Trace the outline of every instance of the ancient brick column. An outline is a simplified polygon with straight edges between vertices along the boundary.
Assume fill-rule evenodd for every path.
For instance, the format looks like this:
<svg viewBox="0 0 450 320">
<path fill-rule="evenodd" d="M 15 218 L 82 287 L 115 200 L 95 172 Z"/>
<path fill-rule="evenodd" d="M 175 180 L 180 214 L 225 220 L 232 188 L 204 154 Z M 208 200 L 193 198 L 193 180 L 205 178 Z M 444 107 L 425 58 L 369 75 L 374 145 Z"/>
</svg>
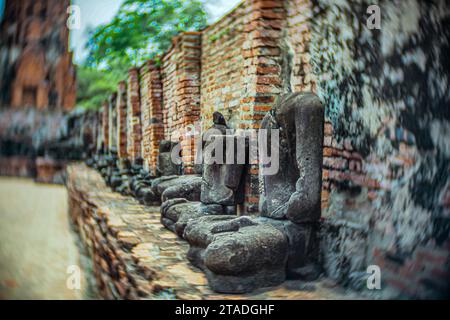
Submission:
<svg viewBox="0 0 450 320">
<path fill-rule="evenodd" d="M 240 129 L 259 129 L 261 121 L 267 112 L 271 109 L 276 97 L 280 95 L 286 85 L 283 81 L 282 70 L 286 64 L 283 53 L 283 27 L 286 23 L 286 12 L 283 1 L 250 0 L 250 13 L 247 17 L 245 23 L 246 40 L 243 45 L 244 67 L 242 78 L 245 88 L 241 97 L 241 106 Z M 253 162 L 249 168 L 246 185 L 246 197 L 244 213 L 254 213 L 258 211 L 259 193 L 258 164 Z"/>
<path fill-rule="evenodd" d="M 139 71 L 136 67 L 129 70 L 128 78 L 127 97 L 127 152 L 130 160 L 134 162 L 137 158 L 141 158 L 142 129 L 141 122 L 141 109 L 139 87 Z"/>
<path fill-rule="evenodd" d="M 172 49 L 163 59 L 162 71 L 164 94 L 164 104 L 163 117 L 166 139 L 181 143 L 181 151 L 183 166 L 183 173 L 188 174 L 193 173 L 194 169 L 194 150 L 195 144 L 193 138 L 186 138 L 185 134 L 189 126 L 195 124 L 200 118 L 200 82 L 201 60 L 201 32 L 186 32 L 175 38 Z"/>
<path fill-rule="evenodd" d="M 108 103 L 108 110 L 109 108 L 108 117 L 108 123 L 109 121 L 108 129 L 109 133 L 108 134 L 108 151 L 111 153 L 117 153 L 117 107 L 116 103 L 117 97 L 117 91 L 110 96 Z"/>
<path fill-rule="evenodd" d="M 127 148 L 127 90 L 125 81 L 121 81 L 118 85 L 117 99 L 116 103 L 117 107 L 117 149 L 119 158 L 123 159 L 128 157 Z"/>
<path fill-rule="evenodd" d="M 180 103 L 178 106 L 183 115 L 182 121 L 185 128 L 183 137 L 181 141 L 183 168 L 185 174 L 190 174 L 194 172 L 195 146 L 194 136 L 186 136 L 187 132 L 187 126 L 195 124 L 200 118 L 200 83 L 201 61 L 201 33 L 196 32 L 194 33 L 185 33 L 182 40 L 184 45 L 182 47 L 184 60 L 182 65 L 183 73 L 178 86 L 179 89 L 182 93 Z"/>
<path fill-rule="evenodd" d="M 101 127 L 102 141 L 103 145 L 102 149 L 104 153 L 108 153 L 109 151 L 109 105 L 108 101 L 104 101 L 102 108 L 103 108 L 102 117 L 102 129 Z"/>
<path fill-rule="evenodd" d="M 26 0 L 2 1 L 2 11 L 0 27 L 0 48 L 2 63 L 0 70 L 0 105 L 17 108 L 28 107 L 34 107 L 39 110 L 52 109 L 70 111 L 76 105 L 76 74 L 71 52 L 68 47 L 69 31 L 66 25 L 67 15 L 67 9 L 70 5 L 70 0 L 51 1 L 47 0 L 32 1 Z"/>
<path fill-rule="evenodd" d="M 143 160 L 144 169 L 149 172 L 150 162 L 150 140 L 148 136 L 148 132 L 149 114 L 148 108 L 149 108 L 148 94 L 150 83 L 150 75 L 148 69 L 148 62 L 141 67 L 139 71 L 140 75 L 140 91 L 141 113 L 142 136 L 141 145 L 141 151 Z"/>
<path fill-rule="evenodd" d="M 101 153 L 103 149 L 103 111 L 104 113 L 103 107 L 101 110 L 97 111 L 96 120 L 96 150 L 95 150 L 97 154 Z"/>
<path fill-rule="evenodd" d="M 142 110 L 141 114 L 142 128 L 142 156 L 144 160 L 144 168 L 154 175 L 156 172 L 156 165 L 159 152 L 159 143 L 164 137 L 164 127 L 162 121 L 162 86 L 160 69 L 154 61 L 148 61 L 141 69 L 141 85 L 140 89 Z"/>
</svg>

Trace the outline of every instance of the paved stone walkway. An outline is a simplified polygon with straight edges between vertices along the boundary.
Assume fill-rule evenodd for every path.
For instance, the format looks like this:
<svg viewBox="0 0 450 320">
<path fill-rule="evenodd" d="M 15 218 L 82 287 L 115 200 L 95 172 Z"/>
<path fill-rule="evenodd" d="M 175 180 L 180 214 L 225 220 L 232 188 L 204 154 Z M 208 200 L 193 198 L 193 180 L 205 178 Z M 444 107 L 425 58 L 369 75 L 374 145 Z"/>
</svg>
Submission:
<svg viewBox="0 0 450 320">
<path fill-rule="evenodd" d="M 161 292 L 171 293 L 166 298 L 185 299 L 228 299 L 232 300 L 251 299 L 354 299 L 360 297 L 355 293 L 349 292 L 325 279 L 313 282 L 287 281 L 282 285 L 258 290 L 249 294 L 237 295 L 215 293 L 210 290 L 204 273 L 190 264 L 185 257 L 189 247 L 187 243 L 161 225 L 159 207 L 143 207 L 135 199 L 112 192 L 104 183 L 99 173 L 83 165 L 71 165 L 68 169 L 68 185 L 72 205 L 71 209 L 72 219 L 77 221 L 90 252 L 96 252 L 93 258 L 96 263 L 95 270 L 102 287 L 106 288 L 104 296 L 109 299 L 111 295 L 107 285 L 114 284 L 116 293 L 111 296 L 128 299 L 132 298 L 129 292 L 144 291 L 151 293 L 145 298 L 162 299 Z M 131 285 L 128 280 L 137 277 L 136 269 L 150 276 L 144 276 L 149 282 L 136 280 L 131 282 L 139 285 Z M 127 273 L 121 270 L 132 270 Z"/>
<path fill-rule="evenodd" d="M 81 284 L 81 290 L 69 290 L 66 285 L 68 275 L 67 268 L 72 265 L 80 265 L 80 257 L 75 234 L 70 227 L 67 211 L 67 192 L 64 186 L 55 186 L 35 184 L 32 180 L 12 178 L 0 178 L 0 299 L 82 299 L 88 297 L 87 282 L 82 271 Z"/>
</svg>

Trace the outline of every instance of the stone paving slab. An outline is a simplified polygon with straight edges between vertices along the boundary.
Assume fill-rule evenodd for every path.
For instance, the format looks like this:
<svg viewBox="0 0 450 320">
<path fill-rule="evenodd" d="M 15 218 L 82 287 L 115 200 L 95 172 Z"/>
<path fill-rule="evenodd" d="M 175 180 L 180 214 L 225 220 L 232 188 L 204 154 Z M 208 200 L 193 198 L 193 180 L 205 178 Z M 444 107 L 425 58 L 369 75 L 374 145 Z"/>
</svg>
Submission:
<svg viewBox="0 0 450 320">
<path fill-rule="evenodd" d="M 235 295 L 216 293 L 210 290 L 204 273 L 189 263 L 186 256 L 189 246 L 185 241 L 163 227 L 160 222 L 160 208 L 140 205 L 135 199 L 112 192 L 105 184 L 99 173 L 83 164 L 73 164 L 67 168 L 68 175 L 67 186 L 69 191 L 71 216 L 74 223 L 78 228 L 85 244 L 91 253 L 98 284 L 103 297 L 109 299 L 206 299 L 225 299 L 229 300 L 258 299 L 354 299 L 359 297 L 354 293 L 349 292 L 325 279 L 313 282 L 287 281 L 282 285 L 258 290 L 252 293 Z"/>
<path fill-rule="evenodd" d="M 67 190 L 62 186 L 38 184 L 29 179 L 8 178 L 0 177 L 0 300 L 7 299 L 29 299 L 33 300 L 50 299 L 62 299 L 69 300 L 90 299 L 95 297 L 94 293 L 90 292 L 88 272 L 85 268 L 81 278 L 80 288 L 73 290 L 67 286 L 68 271 L 71 266 L 82 266 L 84 259 L 77 246 L 77 235 L 71 231 L 70 224 L 67 214 Z"/>
</svg>

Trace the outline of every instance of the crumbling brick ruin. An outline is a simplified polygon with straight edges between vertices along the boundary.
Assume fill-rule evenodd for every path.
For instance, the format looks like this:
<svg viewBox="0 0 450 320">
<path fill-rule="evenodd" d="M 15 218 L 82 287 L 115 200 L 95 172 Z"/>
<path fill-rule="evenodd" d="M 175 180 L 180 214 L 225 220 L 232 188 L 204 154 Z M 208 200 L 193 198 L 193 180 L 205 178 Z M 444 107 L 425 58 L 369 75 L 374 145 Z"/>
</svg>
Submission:
<svg viewBox="0 0 450 320">
<path fill-rule="evenodd" d="M 69 111 L 75 106 L 76 94 L 76 73 L 72 61 L 72 54 L 69 50 L 69 31 L 66 26 L 68 14 L 67 9 L 71 0 L 8 0 L 5 7 L 4 18 L 0 26 L 0 107 L 11 107 L 15 108 L 32 107 L 39 109 L 56 109 Z"/>
<path fill-rule="evenodd" d="M 355 289 L 366 288 L 367 266 L 374 265 L 380 267 L 383 291 L 388 297 L 448 297 L 450 285 L 450 210 L 449 147 L 450 135 L 448 48 L 450 43 L 449 6 L 444 0 L 436 0 L 426 4 L 417 0 L 400 3 L 382 1 L 382 28 L 371 30 L 366 27 L 368 1 L 294 0 L 277 1 L 247 0 L 205 30 L 180 34 L 158 63 L 151 61 L 130 70 L 127 79 L 103 106 L 97 118 L 94 153 L 87 163 L 101 173 L 108 185 L 131 201 L 130 195 L 148 207 L 161 204 L 161 223 L 191 245 L 186 255 L 192 263 L 204 271 L 212 289 L 222 292 L 247 292 L 256 288 L 278 284 L 287 278 L 316 279 L 319 273 Z M 163 283 L 164 273 L 146 263 L 145 248 L 158 251 L 138 225 L 145 220 L 145 212 L 136 217 L 122 216 L 102 200 L 102 190 L 91 195 L 80 186 L 85 184 L 75 170 L 85 173 L 92 169 L 73 166 L 68 184 L 71 195 L 71 213 L 92 252 L 98 279 L 105 298 L 131 298 L 142 289 L 142 297 L 170 289 L 172 282 Z M 245 129 L 270 128 L 273 124 L 286 129 L 288 152 L 296 161 L 285 162 L 295 167 L 289 181 L 264 179 L 258 164 L 246 162 L 243 166 L 195 166 L 195 133 L 212 127 L 220 130 L 233 129 L 233 135 Z M 275 193 L 277 184 L 291 190 L 288 208 L 263 206 L 266 199 L 284 200 L 286 195 Z M 224 237 L 241 244 L 250 252 L 239 264 L 225 258 L 241 254 L 238 246 L 228 246 Z M 127 280 L 137 276 L 145 282 L 130 281 L 128 289 L 124 289 L 125 265 L 134 267 Z M 182 160 L 180 164 L 169 163 L 170 155 L 178 143 Z M 112 260 L 103 253 L 120 247 L 131 255 L 119 253 Z M 268 247 L 273 256 L 260 255 L 258 242 Z M 323 135 L 323 144 L 320 158 L 316 153 L 317 138 Z M 320 114 L 321 107 L 325 115 L 319 120 L 307 121 L 309 116 Z M 109 233 L 106 238 L 99 237 L 106 224 Z M 322 158 L 322 162 L 309 168 L 311 162 Z M 315 131 L 315 135 L 301 134 L 305 130 Z M 309 149 L 302 139 L 312 141 Z M 139 262 L 151 269 L 139 268 Z M 206 296 L 199 288 L 198 297 Z M 306 210 L 308 200 L 314 204 Z M 168 269 L 168 275 L 178 277 Z M 100 218 L 103 224 L 93 223 Z"/>
<path fill-rule="evenodd" d="M 81 122 L 94 120 L 90 116 L 73 114 L 67 118 L 66 114 L 74 108 L 76 100 L 76 72 L 72 60 L 72 54 L 69 50 L 69 31 L 66 25 L 68 15 L 67 8 L 70 4 L 70 0 L 8 0 L 5 5 L 3 17 L 0 23 L 0 120 L 1 141 L 0 160 L 2 164 L 0 171 L 3 175 L 16 175 L 34 177 L 41 182 L 61 182 L 66 159 L 81 159 L 80 144 L 87 143 L 82 136 L 71 135 L 76 126 L 81 131 Z M 83 130 L 89 130 L 86 126 Z"/>
</svg>

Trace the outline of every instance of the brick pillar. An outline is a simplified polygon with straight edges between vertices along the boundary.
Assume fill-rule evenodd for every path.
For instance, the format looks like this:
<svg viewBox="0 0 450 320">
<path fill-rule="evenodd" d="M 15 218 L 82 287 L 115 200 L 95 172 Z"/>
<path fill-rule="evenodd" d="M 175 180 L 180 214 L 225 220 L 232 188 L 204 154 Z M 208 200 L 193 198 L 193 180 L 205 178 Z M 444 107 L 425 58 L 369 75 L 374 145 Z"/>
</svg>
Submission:
<svg viewBox="0 0 450 320">
<path fill-rule="evenodd" d="M 117 149 L 119 158 L 123 159 L 128 157 L 127 150 L 127 93 L 126 82 L 121 80 L 118 85 L 117 98 L 116 102 L 117 118 Z"/>
<path fill-rule="evenodd" d="M 117 152 L 117 107 L 116 103 L 117 99 L 117 91 L 110 96 L 108 103 L 108 110 L 109 108 L 108 117 L 108 123 L 109 121 L 108 129 L 109 133 L 108 134 L 109 138 L 108 149 L 109 152 Z"/>
<path fill-rule="evenodd" d="M 139 89 L 139 71 L 136 67 L 129 70 L 128 78 L 127 97 L 127 143 L 127 152 L 130 160 L 134 162 L 138 158 L 142 157 L 141 150 L 142 137 L 141 114 L 140 96 Z"/>
<path fill-rule="evenodd" d="M 194 154 L 195 142 L 193 137 L 186 137 L 187 128 L 200 120 L 200 83 L 201 61 L 201 32 L 187 32 L 180 35 L 176 40 L 174 52 L 172 54 L 176 56 L 175 60 L 165 61 L 166 65 L 162 65 L 165 69 L 171 67 L 167 64 L 175 63 L 175 69 L 174 90 L 175 90 L 172 104 L 168 106 L 167 115 L 166 139 L 181 143 L 181 151 L 184 174 L 191 174 L 194 170 Z"/>
<path fill-rule="evenodd" d="M 150 141 L 148 133 L 149 115 L 149 110 L 148 112 L 149 105 L 148 94 L 150 83 L 150 75 L 148 69 L 148 62 L 143 64 L 139 71 L 140 77 L 140 93 L 141 115 L 142 135 L 141 146 L 141 150 L 143 161 L 144 169 L 147 171 L 151 171 L 149 170 L 150 148 Z"/>
<path fill-rule="evenodd" d="M 164 128 L 162 120 L 162 86 L 160 69 L 154 61 L 148 61 L 141 69 L 141 90 L 142 111 L 141 115 L 142 127 L 142 132 L 143 136 L 142 141 L 142 154 L 144 161 L 144 166 L 146 170 L 153 174 L 156 174 L 156 168 L 157 158 L 159 154 L 159 144 L 162 139 L 164 139 Z"/>
<path fill-rule="evenodd" d="M 180 81 L 180 85 L 183 95 L 179 106 L 183 111 L 183 122 L 185 126 L 194 124 L 200 120 L 200 99 L 200 89 L 201 57 L 201 33 L 195 32 L 197 33 L 185 33 L 183 39 L 184 73 Z M 182 140 L 182 155 L 184 167 L 183 167 L 185 175 L 194 173 L 195 148 L 196 148 L 194 137 L 185 135 Z"/>
<path fill-rule="evenodd" d="M 98 111 L 97 110 L 96 119 L 96 131 L 95 129 L 96 135 L 96 150 L 95 150 L 97 154 L 101 153 L 103 149 L 103 112 L 104 112 L 103 108 Z"/>
<path fill-rule="evenodd" d="M 103 146 L 102 149 L 106 155 L 109 151 L 109 105 L 108 101 L 104 101 L 103 103 L 102 122 L 102 127 L 101 131 L 102 137 L 102 142 Z"/>
<path fill-rule="evenodd" d="M 241 106 L 240 129 L 259 129 L 261 121 L 267 112 L 271 109 L 276 98 L 282 91 L 282 77 L 281 73 L 282 57 L 281 43 L 283 35 L 283 27 L 286 23 L 286 12 L 283 1 L 250 0 L 250 13 L 245 23 L 246 40 L 243 45 L 244 68 L 242 82 L 245 86 L 244 93 L 241 99 Z M 257 162 L 249 165 L 245 191 L 246 197 L 242 214 L 251 214 L 258 212 L 259 194 L 259 179 L 258 174 L 259 170 Z"/>
<path fill-rule="evenodd" d="M 310 47 L 311 35 L 312 19 L 314 19 L 312 4 L 312 1 L 308 0 L 291 0 L 286 2 L 287 17 L 288 25 L 287 29 L 289 41 L 293 47 L 295 54 L 293 76 L 293 88 L 295 92 L 304 92 L 309 91 L 317 94 L 317 80 L 312 71 L 313 69 L 310 63 L 311 56 Z"/>
</svg>

